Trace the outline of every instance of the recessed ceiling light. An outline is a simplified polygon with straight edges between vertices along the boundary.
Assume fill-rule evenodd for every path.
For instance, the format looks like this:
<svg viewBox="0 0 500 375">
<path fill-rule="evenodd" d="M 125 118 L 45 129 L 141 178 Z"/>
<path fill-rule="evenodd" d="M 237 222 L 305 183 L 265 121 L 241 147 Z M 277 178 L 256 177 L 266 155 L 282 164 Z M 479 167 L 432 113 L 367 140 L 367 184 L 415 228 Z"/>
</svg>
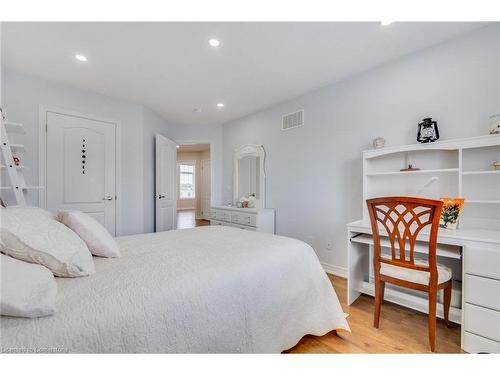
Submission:
<svg viewBox="0 0 500 375">
<path fill-rule="evenodd" d="M 179 149 L 180 147 L 180 145 L 176 145 L 176 148 Z"/>
<path fill-rule="evenodd" d="M 387 26 L 393 23 L 395 21 L 381 21 L 381 25 L 383 26 Z"/>
<path fill-rule="evenodd" d="M 88 60 L 86 56 L 80 54 L 76 54 L 75 57 L 78 61 L 85 62 L 89 61 Z"/>
<path fill-rule="evenodd" d="M 223 108 L 225 105 L 222 103 L 217 103 L 217 107 L 219 108 Z"/>
<path fill-rule="evenodd" d="M 220 41 L 217 39 L 210 39 L 208 42 L 210 46 L 214 47 L 218 47 L 220 45 Z"/>
</svg>

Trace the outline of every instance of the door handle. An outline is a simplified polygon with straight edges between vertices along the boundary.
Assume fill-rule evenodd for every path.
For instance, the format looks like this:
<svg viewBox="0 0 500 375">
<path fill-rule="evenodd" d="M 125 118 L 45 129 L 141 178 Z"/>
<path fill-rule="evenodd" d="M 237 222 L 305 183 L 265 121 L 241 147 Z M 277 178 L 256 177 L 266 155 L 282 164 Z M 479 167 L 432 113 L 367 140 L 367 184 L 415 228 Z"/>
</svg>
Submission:
<svg viewBox="0 0 500 375">
<path fill-rule="evenodd" d="M 166 197 L 166 196 L 162 194 L 159 194 L 158 198 L 161 199 L 167 198 Z"/>
<path fill-rule="evenodd" d="M 102 200 L 108 200 L 109 201 L 113 200 L 113 197 L 110 195 L 105 196 L 107 197 L 102 198 Z"/>
</svg>

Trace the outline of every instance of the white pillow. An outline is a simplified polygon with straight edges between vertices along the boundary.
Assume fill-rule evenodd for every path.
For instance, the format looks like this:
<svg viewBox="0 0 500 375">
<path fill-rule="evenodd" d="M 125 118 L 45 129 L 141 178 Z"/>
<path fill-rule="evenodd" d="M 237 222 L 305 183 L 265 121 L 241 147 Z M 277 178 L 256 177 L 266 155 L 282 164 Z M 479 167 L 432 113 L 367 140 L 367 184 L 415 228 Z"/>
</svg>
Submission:
<svg viewBox="0 0 500 375">
<path fill-rule="evenodd" d="M 70 229 L 47 215 L 46 211 L 31 207 L 1 208 L 1 219 L 0 223 L 1 231 L 0 251 L 15 258 L 32 263 L 37 263 L 47 267 L 57 276 L 68 277 L 77 277 L 91 274 L 95 272 L 92 256 L 84 242 Z"/>
<path fill-rule="evenodd" d="M 56 311 L 55 304 L 55 300 L 57 292 L 57 284 L 52 273 L 47 268 L 40 265 L 24 262 L 2 254 L 0 254 L 0 314 L 3 315 L 32 318 L 50 315 Z"/>
<path fill-rule="evenodd" d="M 87 214 L 79 211 L 59 211 L 57 217 L 59 221 L 73 230 L 86 244 L 93 255 L 112 258 L 121 256 L 117 243 L 103 225 Z"/>
</svg>

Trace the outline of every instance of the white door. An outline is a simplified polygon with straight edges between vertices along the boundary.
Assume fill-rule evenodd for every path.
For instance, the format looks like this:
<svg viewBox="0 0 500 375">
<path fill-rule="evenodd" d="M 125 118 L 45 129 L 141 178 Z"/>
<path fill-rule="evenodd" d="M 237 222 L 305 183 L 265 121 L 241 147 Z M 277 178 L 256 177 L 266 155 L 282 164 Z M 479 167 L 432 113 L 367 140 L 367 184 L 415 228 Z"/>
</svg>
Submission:
<svg viewBox="0 0 500 375">
<path fill-rule="evenodd" d="M 166 137 L 156 134 L 155 138 L 156 168 L 155 178 L 156 182 L 155 195 L 155 210 L 156 214 L 155 227 L 155 232 L 175 229 L 176 217 L 176 170 L 177 154 L 176 143 Z"/>
<path fill-rule="evenodd" d="M 202 215 L 201 215 L 203 219 L 210 220 L 211 193 L 211 163 L 209 159 L 201 160 L 201 165 L 202 171 L 201 169 L 202 183 Z"/>
<path fill-rule="evenodd" d="M 116 181 L 115 177 L 116 163 L 116 124 L 69 115 L 51 112 L 47 112 L 46 117 L 47 122 L 46 165 L 46 208 L 53 212 L 60 210 L 76 210 L 85 212 L 96 219 L 106 227 L 111 234 L 115 236 L 116 216 Z"/>
</svg>

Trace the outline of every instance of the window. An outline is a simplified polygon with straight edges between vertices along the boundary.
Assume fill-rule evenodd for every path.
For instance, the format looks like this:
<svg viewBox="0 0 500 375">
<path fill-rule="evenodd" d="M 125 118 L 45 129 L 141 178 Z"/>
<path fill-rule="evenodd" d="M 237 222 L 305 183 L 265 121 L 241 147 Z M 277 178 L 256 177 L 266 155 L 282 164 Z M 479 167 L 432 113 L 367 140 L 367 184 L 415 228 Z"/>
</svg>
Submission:
<svg viewBox="0 0 500 375">
<path fill-rule="evenodd" d="M 179 199 L 195 199 L 195 161 L 184 161 L 179 163 L 178 162 L 179 180 Z"/>
</svg>

